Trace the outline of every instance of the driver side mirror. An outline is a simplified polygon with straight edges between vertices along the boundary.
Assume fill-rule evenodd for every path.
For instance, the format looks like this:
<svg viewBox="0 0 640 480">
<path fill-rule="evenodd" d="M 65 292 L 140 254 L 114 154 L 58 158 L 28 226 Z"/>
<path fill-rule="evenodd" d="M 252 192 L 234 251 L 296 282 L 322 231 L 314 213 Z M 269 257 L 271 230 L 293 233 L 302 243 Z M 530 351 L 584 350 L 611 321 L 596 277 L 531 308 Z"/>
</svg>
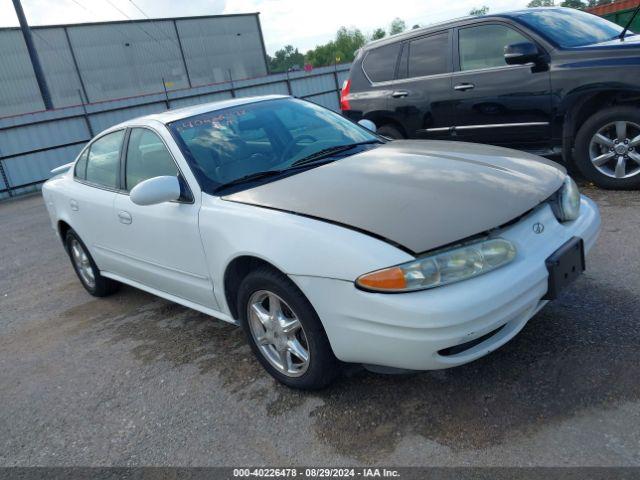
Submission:
<svg viewBox="0 0 640 480">
<path fill-rule="evenodd" d="M 523 42 L 507 45 L 504 48 L 504 54 L 505 62 L 509 65 L 520 65 L 528 63 L 535 62 L 540 58 L 541 54 L 537 46 L 530 42 Z"/>
<path fill-rule="evenodd" d="M 376 132 L 377 128 L 374 122 L 370 120 L 366 119 L 362 119 L 357 122 L 360 126 L 361 126 L 374 133 Z"/>
<path fill-rule="evenodd" d="M 181 195 L 180 183 L 178 177 L 174 176 L 159 176 L 142 181 L 130 191 L 130 198 L 133 203 L 143 206 L 157 204 L 170 201 L 178 200 Z"/>
</svg>

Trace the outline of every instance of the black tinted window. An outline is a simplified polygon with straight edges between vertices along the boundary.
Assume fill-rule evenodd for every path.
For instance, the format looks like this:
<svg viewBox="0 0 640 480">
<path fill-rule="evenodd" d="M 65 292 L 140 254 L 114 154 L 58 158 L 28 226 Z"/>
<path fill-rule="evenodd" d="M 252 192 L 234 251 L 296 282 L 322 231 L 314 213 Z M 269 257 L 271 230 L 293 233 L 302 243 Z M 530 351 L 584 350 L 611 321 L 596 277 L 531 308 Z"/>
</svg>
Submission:
<svg viewBox="0 0 640 480">
<path fill-rule="evenodd" d="M 367 55 L 364 61 L 363 67 L 367 75 L 372 81 L 377 82 L 393 80 L 395 71 L 396 64 L 401 45 L 400 43 L 396 43 L 371 50 Z"/>
<path fill-rule="evenodd" d="M 87 148 L 82 154 L 76 163 L 75 170 L 75 177 L 82 179 L 86 179 L 86 171 L 88 152 Z"/>
<path fill-rule="evenodd" d="M 449 44 L 448 33 L 444 33 L 414 40 L 409 43 L 409 62 L 408 60 L 409 77 L 415 77 L 431 75 L 449 72 Z"/>
<path fill-rule="evenodd" d="M 90 147 L 86 170 L 86 180 L 92 183 L 112 188 L 116 188 L 117 184 L 119 161 L 119 156 L 124 136 L 124 130 L 120 130 L 106 135 L 95 141 Z"/>
<path fill-rule="evenodd" d="M 126 172 L 126 188 L 129 190 L 139 183 L 150 178 L 161 176 L 178 176 L 178 171 L 171 155 L 162 140 L 153 132 L 147 129 L 139 128 L 134 128 L 131 132 L 127 149 Z"/>
<path fill-rule="evenodd" d="M 529 26 L 561 47 L 573 47 L 587 45 L 614 39 L 620 35 L 622 27 L 606 19 L 584 12 L 573 9 L 541 9 L 517 13 L 513 15 Z M 628 30 L 627 35 L 633 34 Z"/>
<path fill-rule="evenodd" d="M 507 65 L 504 58 L 504 46 L 516 43 L 529 42 L 528 39 L 516 31 L 503 25 L 493 24 L 495 25 L 484 25 L 460 29 L 459 34 L 460 70 L 469 70 L 498 67 Z"/>
</svg>

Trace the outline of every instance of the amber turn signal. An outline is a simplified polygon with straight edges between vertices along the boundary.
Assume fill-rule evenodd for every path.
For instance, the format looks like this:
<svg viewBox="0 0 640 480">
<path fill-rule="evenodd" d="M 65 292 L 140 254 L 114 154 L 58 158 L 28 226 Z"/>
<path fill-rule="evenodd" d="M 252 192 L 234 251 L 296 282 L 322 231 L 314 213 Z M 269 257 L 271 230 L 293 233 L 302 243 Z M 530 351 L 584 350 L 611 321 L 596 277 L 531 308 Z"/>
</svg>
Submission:
<svg viewBox="0 0 640 480">
<path fill-rule="evenodd" d="M 357 283 L 362 287 L 374 290 L 402 290 L 406 288 L 406 281 L 404 273 L 400 267 L 393 267 L 387 269 L 381 270 L 364 275 L 358 278 Z"/>
</svg>

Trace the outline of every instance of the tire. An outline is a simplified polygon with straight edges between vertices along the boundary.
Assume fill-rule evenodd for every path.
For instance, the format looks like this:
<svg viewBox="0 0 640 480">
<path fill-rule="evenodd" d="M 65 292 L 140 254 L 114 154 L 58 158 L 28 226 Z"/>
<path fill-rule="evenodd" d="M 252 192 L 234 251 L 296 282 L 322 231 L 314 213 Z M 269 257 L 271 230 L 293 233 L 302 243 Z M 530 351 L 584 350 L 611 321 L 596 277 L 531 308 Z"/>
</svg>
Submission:
<svg viewBox="0 0 640 480">
<path fill-rule="evenodd" d="M 67 233 L 65 239 L 65 246 L 72 265 L 81 283 L 88 293 L 96 297 L 104 297 L 114 293 L 120 288 L 120 283 L 102 276 L 87 248 L 80 238 L 71 228 Z M 91 275 L 93 279 L 91 282 Z"/>
<path fill-rule="evenodd" d="M 601 188 L 626 190 L 640 188 L 640 141 L 636 146 L 631 143 L 632 138 L 640 137 L 640 109 L 627 106 L 614 106 L 602 110 L 589 117 L 578 131 L 575 140 L 574 162 L 576 166 L 583 175 Z M 615 141 L 620 142 L 616 133 L 616 122 L 625 124 L 625 137 L 629 143 L 624 147 L 618 147 Z M 619 171 L 625 173 L 626 178 L 616 176 L 619 154 L 615 149 L 620 148 L 623 153 L 624 165 Z M 603 158 L 604 164 L 596 165 L 592 162 L 592 158 L 610 154 L 611 158 Z M 605 144 L 601 139 L 598 143 L 594 140 L 597 132 L 615 143 Z"/>
<path fill-rule="evenodd" d="M 316 390 L 328 386 L 340 374 L 340 363 L 334 355 L 322 324 L 311 304 L 295 284 L 279 271 L 268 267 L 260 267 L 247 275 L 238 289 L 238 305 L 240 321 L 251 348 L 260 363 L 271 376 L 288 387 L 305 390 Z M 281 329 L 284 324 L 294 325 L 297 318 L 299 324 L 292 333 L 285 334 Z M 300 347 L 307 352 L 308 360 L 305 364 L 302 356 L 297 356 L 294 351 L 301 352 Z M 268 316 L 277 317 L 281 321 L 272 324 Z M 258 304 L 262 317 L 257 316 L 254 304 Z M 264 324 L 277 325 L 267 330 Z M 259 345 L 258 338 L 266 342 Z M 281 315 L 275 315 L 279 307 Z M 283 354 L 290 363 L 282 359 Z M 293 371 L 287 373 L 284 369 Z"/>
<path fill-rule="evenodd" d="M 389 138 L 393 140 L 400 139 L 404 139 L 405 137 L 401 131 L 396 127 L 390 124 L 386 124 L 377 129 L 376 133 L 384 137 Z"/>
</svg>

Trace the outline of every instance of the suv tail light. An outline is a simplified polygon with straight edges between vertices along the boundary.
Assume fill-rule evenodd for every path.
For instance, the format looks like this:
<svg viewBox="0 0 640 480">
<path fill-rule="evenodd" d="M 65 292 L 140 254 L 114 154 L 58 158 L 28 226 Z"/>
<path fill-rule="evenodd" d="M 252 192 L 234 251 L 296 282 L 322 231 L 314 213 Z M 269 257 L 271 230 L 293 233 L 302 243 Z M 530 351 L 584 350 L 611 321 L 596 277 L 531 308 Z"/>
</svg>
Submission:
<svg viewBox="0 0 640 480">
<path fill-rule="evenodd" d="M 351 82 L 350 79 L 348 79 L 344 81 L 341 92 L 340 101 L 340 106 L 341 110 L 350 110 L 351 108 L 349 102 L 347 98 L 349 94 Z"/>
</svg>

